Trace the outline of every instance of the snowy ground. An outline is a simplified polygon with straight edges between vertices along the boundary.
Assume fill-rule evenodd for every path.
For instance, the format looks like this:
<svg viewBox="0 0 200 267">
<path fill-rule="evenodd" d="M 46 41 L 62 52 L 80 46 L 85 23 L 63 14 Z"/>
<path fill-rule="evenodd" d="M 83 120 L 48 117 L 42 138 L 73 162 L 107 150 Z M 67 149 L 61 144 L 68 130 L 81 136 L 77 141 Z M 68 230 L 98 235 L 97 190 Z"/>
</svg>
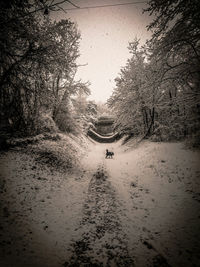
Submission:
<svg viewBox="0 0 200 267">
<path fill-rule="evenodd" d="M 15 150 L 2 154 L 0 162 L 1 176 L 1 201 L 0 242 L 1 248 L 0 266 L 37 266 L 47 267 L 68 266 L 174 266 L 180 267 L 200 266 L 200 152 L 196 151 L 186 150 L 182 143 L 154 143 L 146 141 L 137 145 L 133 141 L 121 147 L 121 141 L 110 144 L 100 144 L 90 141 L 88 151 L 84 153 L 85 149 L 81 148 L 81 166 L 63 171 L 56 167 L 50 168 L 46 161 L 40 162 L 41 155 L 28 153 L 23 150 Z M 115 152 L 113 159 L 105 159 L 105 148 Z M 65 153 L 65 143 L 61 152 Z"/>
</svg>

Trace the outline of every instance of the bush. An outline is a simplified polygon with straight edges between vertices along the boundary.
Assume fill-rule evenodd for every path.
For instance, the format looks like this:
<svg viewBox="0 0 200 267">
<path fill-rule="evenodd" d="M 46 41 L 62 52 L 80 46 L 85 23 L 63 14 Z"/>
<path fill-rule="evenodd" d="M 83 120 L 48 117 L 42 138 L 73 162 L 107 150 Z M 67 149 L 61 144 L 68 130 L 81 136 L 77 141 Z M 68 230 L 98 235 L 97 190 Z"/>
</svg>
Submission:
<svg viewBox="0 0 200 267">
<path fill-rule="evenodd" d="M 56 124 L 52 118 L 49 114 L 40 114 L 42 115 L 38 118 L 37 125 L 37 134 L 42 133 L 54 133 L 58 132 L 58 126 L 57 128 Z"/>
<path fill-rule="evenodd" d="M 58 125 L 59 130 L 63 132 L 72 133 L 76 135 L 79 133 L 80 133 L 81 130 L 77 122 L 70 112 L 68 110 L 62 109 L 61 109 L 56 116 L 55 120 L 57 127 Z"/>
<path fill-rule="evenodd" d="M 157 142 L 164 141 L 180 140 L 181 139 L 184 137 L 184 132 L 183 128 L 180 124 L 176 123 L 171 125 L 172 126 L 164 125 L 161 124 L 157 122 L 155 124 L 155 129 L 150 139 L 153 141 Z"/>
<path fill-rule="evenodd" d="M 200 146 L 200 130 L 198 130 L 198 131 L 187 137 L 186 142 L 186 146 L 190 148 L 198 148 L 199 150 Z"/>
</svg>

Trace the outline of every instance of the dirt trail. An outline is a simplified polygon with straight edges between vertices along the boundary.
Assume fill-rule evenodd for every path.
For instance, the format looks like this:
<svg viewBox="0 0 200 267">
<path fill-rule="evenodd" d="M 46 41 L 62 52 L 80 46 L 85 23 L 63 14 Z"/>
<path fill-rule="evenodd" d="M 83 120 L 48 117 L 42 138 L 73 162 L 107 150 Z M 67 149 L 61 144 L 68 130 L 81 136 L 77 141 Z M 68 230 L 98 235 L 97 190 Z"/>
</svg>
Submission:
<svg viewBox="0 0 200 267">
<path fill-rule="evenodd" d="M 168 266 L 187 267 L 200 266 L 200 172 L 199 159 L 200 153 L 183 149 L 182 144 L 172 143 L 156 143 L 144 142 L 135 148 L 133 144 L 122 146 L 120 141 L 110 144 L 101 144 L 91 141 L 88 152 L 82 160 L 83 169 L 75 170 L 67 174 L 39 166 L 32 156 L 13 151 L 6 154 L 1 158 L 1 182 L 0 186 L 2 203 L 0 229 L 0 241 L 3 249 L 0 256 L 0 266 L 11 267 L 28 267 L 91 266 L 134 266 L 138 267 L 155 266 Z M 105 159 L 105 149 L 113 150 L 115 154 L 113 159 Z"/>
</svg>

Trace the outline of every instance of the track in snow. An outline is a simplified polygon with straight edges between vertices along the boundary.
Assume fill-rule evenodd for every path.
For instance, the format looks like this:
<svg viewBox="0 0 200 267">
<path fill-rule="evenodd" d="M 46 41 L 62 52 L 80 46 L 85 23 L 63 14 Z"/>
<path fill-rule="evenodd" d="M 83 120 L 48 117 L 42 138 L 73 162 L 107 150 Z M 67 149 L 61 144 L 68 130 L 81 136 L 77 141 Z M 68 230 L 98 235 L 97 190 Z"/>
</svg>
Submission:
<svg viewBox="0 0 200 267">
<path fill-rule="evenodd" d="M 80 224 L 80 228 L 81 234 L 80 239 L 75 241 L 72 245 L 73 250 L 71 259 L 63 265 L 66 266 L 129 266 L 134 266 L 134 259 L 129 256 L 127 245 L 127 237 L 123 231 L 119 216 L 118 215 L 118 206 L 119 204 L 116 198 L 115 192 L 109 180 L 109 176 L 106 172 L 105 168 L 101 166 L 97 170 L 93 175 L 88 188 L 88 195 L 83 208 L 83 218 Z"/>
</svg>

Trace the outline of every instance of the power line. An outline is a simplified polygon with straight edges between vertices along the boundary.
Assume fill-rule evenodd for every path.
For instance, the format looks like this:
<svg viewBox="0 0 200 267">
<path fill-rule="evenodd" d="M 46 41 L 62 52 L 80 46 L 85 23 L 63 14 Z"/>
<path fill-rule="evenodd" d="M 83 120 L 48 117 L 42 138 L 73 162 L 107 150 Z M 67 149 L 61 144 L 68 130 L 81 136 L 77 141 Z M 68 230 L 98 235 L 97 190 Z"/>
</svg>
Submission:
<svg viewBox="0 0 200 267">
<path fill-rule="evenodd" d="M 100 5 L 90 6 L 82 7 L 72 8 L 68 8 L 66 9 L 65 7 L 65 11 L 81 10 L 82 9 L 92 9 L 99 8 L 112 7 L 119 6 L 132 5 L 146 3 L 149 1 L 141 1 L 143 2 L 139 1 L 141 2 L 132 2 L 122 3 L 114 4 Z"/>
<path fill-rule="evenodd" d="M 74 4 L 74 3 L 69 0 L 66 1 L 68 2 L 72 5 L 77 8 L 81 8 L 80 7 Z"/>
</svg>

